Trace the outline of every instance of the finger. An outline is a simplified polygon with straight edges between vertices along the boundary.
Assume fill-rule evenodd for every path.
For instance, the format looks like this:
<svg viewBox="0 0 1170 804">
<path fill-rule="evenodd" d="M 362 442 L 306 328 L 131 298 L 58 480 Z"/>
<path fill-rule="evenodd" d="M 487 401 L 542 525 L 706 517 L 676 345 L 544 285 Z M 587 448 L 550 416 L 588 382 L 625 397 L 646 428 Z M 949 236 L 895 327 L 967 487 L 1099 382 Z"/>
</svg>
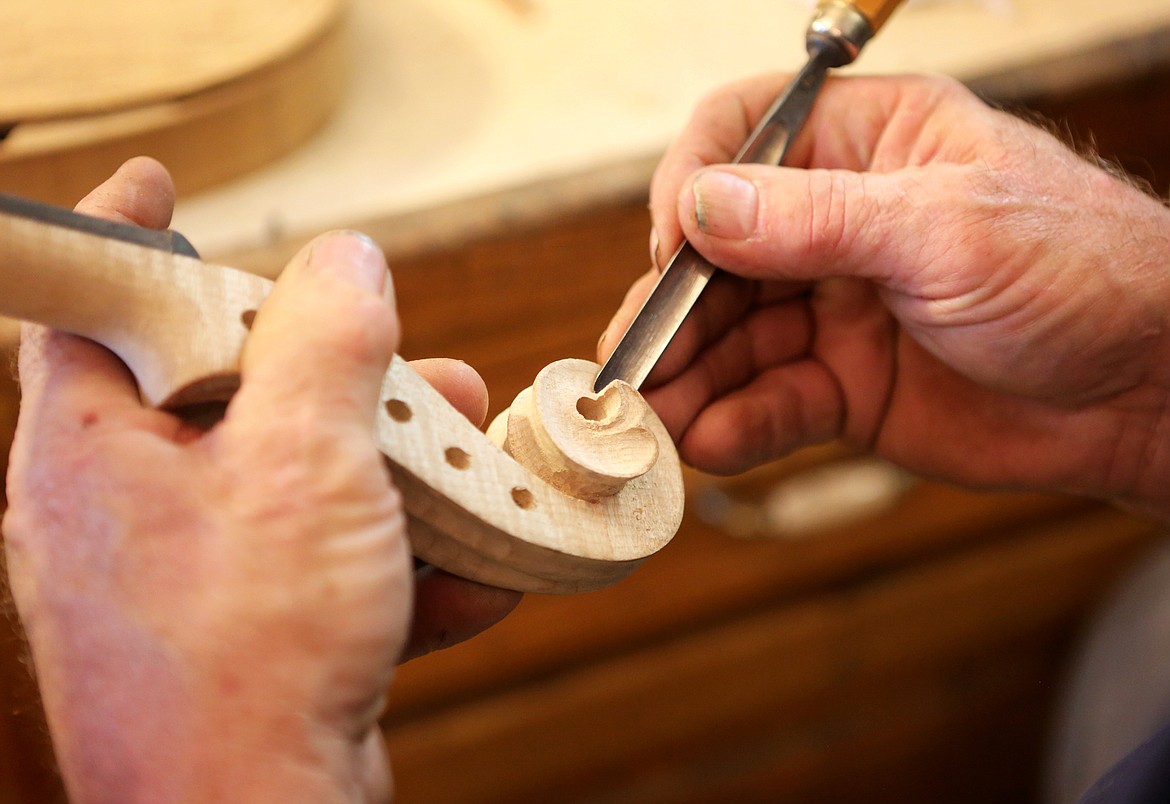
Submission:
<svg viewBox="0 0 1170 804">
<path fill-rule="evenodd" d="M 241 356 L 241 387 L 229 409 L 229 416 L 254 416 L 266 421 L 312 416 L 319 436 L 328 437 L 326 429 L 357 427 L 366 433 L 373 422 L 382 380 L 399 339 L 399 325 L 386 263 L 380 249 L 368 238 L 352 233 L 335 232 L 314 239 L 291 260 L 258 312 Z"/>
<path fill-rule="evenodd" d="M 63 438 L 67 441 L 86 431 L 96 430 L 110 423 L 147 430 L 169 438 L 178 437 L 182 423 L 167 414 L 142 406 L 135 379 L 120 359 L 103 347 L 83 338 L 37 325 L 23 325 L 18 360 L 22 400 L 19 430 L 37 443 L 46 444 L 48 438 Z"/>
<path fill-rule="evenodd" d="M 646 396 L 674 439 L 678 441 L 699 413 L 712 402 L 748 384 L 756 377 L 771 368 L 801 359 L 808 354 L 815 333 L 808 305 L 802 300 L 793 300 L 754 310 L 719 339 L 702 350 L 679 374 L 660 388 L 648 390 Z"/>
<path fill-rule="evenodd" d="M 411 361 L 410 365 L 433 387 L 441 393 L 453 407 L 479 428 L 486 419 L 488 408 L 488 393 L 486 385 L 478 372 L 462 361 L 447 359 L 422 359 Z"/>
<path fill-rule="evenodd" d="M 699 103 L 685 129 L 668 150 L 656 170 L 651 185 L 652 228 L 658 242 L 659 266 L 678 247 L 684 235 L 677 218 L 677 197 L 691 175 L 703 167 L 731 162 L 759 121 L 791 79 L 791 74 L 771 74 L 733 83 L 709 95 Z M 917 79 L 851 77 L 827 79 L 801 132 L 790 145 L 785 165 L 804 167 L 828 167 L 861 170 L 869 167 L 874 153 L 900 101 L 916 92 L 935 97 L 943 91 L 927 81 L 923 87 Z M 900 120 L 918 119 L 904 114 Z"/>
<path fill-rule="evenodd" d="M 886 171 L 950 156 L 948 142 L 962 150 L 954 131 L 969 131 L 973 125 L 993 127 L 994 113 L 959 83 L 944 77 L 886 77 L 833 77 L 826 81 L 801 132 L 792 142 L 784 165 L 805 168 Z M 659 242 L 660 267 L 686 234 L 678 224 L 677 202 L 691 176 L 702 167 L 729 162 L 788 81 L 788 75 L 769 75 L 730 85 L 701 102 L 683 133 L 667 152 L 657 170 L 651 188 L 652 237 Z"/>
<path fill-rule="evenodd" d="M 806 282 L 773 282 L 763 285 L 750 283 L 720 271 L 715 276 L 673 337 L 645 382 L 644 388 L 652 388 L 669 382 L 687 367 L 704 347 L 724 336 L 730 328 L 741 322 L 752 306 L 765 307 L 805 295 L 809 290 Z M 610 356 L 650 293 L 659 275 L 652 270 L 635 282 L 598 343 L 598 361 L 603 363 Z"/>
<path fill-rule="evenodd" d="M 23 429 L 41 431 L 42 426 L 71 433 L 94 426 L 104 419 L 140 409 L 136 383 L 124 364 L 105 348 L 85 339 L 26 323 L 23 328 L 18 362 L 22 388 Z M 164 227 L 169 222 L 174 200 L 173 184 L 164 167 L 149 158 L 136 158 L 127 162 L 111 177 L 78 204 L 77 212 L 110 220 L 151 227 Z M 147 415 L 141 421 L 163 429 L 170 428 L 167 418 Z"/>
<path fill-rule="evenodd" d="M 654 264 L 661 269 L 681 243 L 683 235 L 677 216 L 677 200 L 679 192 L 687 178 L 697 170 L 708 165 L 730 162 L 768 106 L 789 80 L 789 75 L 775 74 L 734 83 L 713 92 L 699 102 L 683 131 L 670 147 L 657 167 L 651 181 L 650 202 Z"/>
<path fill-rule="evenodd" d="M 874 280 L 896 291 L 918 294 L 914 283 L 922 281 L 921 266 L 954 260 L 957 253 L 970 246 L 979 247 L 980 222 L 992 210 L 972 191 L 979 183 L 964 166 L 935 167 L 926 175 L 923 169 L 912 168 L 888 174 L 871 174 L 840 170 L 802 170 L 751 165 L 709 167 L 694 175 L 679 197 L 679 213 L 687 238 L 709 261 L 737 275 L 759 279 L 815 280 L 833 276 L 850 276 Z"/>
<path fill-rule="evenodd" d="M 737 327 L 748 326 L 749 319 L 777 302 L 790 300 L 805 294 L 805 284 L 773 283 L 767 285 L 748 281 L 725 272 L 717 272 L 673 337 L 646 380 L 645 387 L 652 388 L 667 383 L 689 367 L 707 346 L 718 342 Z"/>
<path fill-rule="evenodd" d="M 912 76 L 862 76 L 830 77 L 825 83 L 799 136 L 794 140 L 783 164 L 801 168 L 883 172 L 932 162 L 967 161 L 973 141 L 985 143 L 997 139 L 996 129 L 1011 117 L 993 110 L 957 80 L 941 75 L 916 75 Z"/>
<path fill-rule="evenodd" d="M 627 292 L 621 304 L 603 333 L 597 345 L 598 363 L 604 363 L 619 343 L 622 336 L 629 327 L 638 312 L 654 287 L 659 275 L 652 269 L 636 280 Z"/>
<path fill-rule="evenodd" d="M 703 409 L 679 441 L 680 457 L 698 469 L 716 474 L 737 474 L 783 456 L 800 447 L 829 440 L 839 435 L 843 414 L 840 390 L 832 376 L 820 362 L 813 360 L 804 360 L 761 372 L 747 385 L 717 400 Z"/>
<path fill-rule="evenodd" d="M 123 164 L 111 178 L 90 193 L 77 205 L 76 210 L 81 213 L 114 221 L 132 224 L 154 229 L 164 229 L 169 225 L 173 212 L 175 193 L 173 182 L 169 174 L 161 164 L 148 157 L 136 157 Z"/>
<path fill-rule="evenodd" d="M 501 620 L 516 607 L 522 597 L 521 593 L 484 585 L 455 576 L 427 565 L 416 573 L 415 613 L 411 633 L 401 660 L 403 662 L 458 643 L 475 636 Z"/>
</svg>

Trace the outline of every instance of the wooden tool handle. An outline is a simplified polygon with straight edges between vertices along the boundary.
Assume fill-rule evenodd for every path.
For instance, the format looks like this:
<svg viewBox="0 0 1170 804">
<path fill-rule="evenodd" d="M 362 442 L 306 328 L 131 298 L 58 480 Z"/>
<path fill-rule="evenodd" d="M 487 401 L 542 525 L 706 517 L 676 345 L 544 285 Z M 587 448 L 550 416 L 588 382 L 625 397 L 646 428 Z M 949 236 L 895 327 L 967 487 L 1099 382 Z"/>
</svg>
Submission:
<svg viewBox="0 0 1170 804">
<path fill-rule="evenodd" d="M 672 538 L 682 520 L 683 486 L 678 458 L 666 429 L 633 388 L 612 386 L 600 395 L 590 389 L 598 367 L 584 361 L 561 361 L 545 369 L 529 394 L 534 404 L 520 400 L 501 440 L 517 457 L 505 453 L 396 355 L 385 377 L 375 438 L 404 497 L 413 551 L 423 560 L 466 578 L 525 591 L 573 592 L 599 588 L 617 581 Z M 36 321 L 91 338 L 116 352 L 133 372 L 148 403 L 170 407 L 228 397 L 238 385 L 238 362 L 251 317 L 271 289 L 271 281 L 226 267 L 0 213 L 0 314 Z M 536 441 L 525 440 L 524 429 L 534 432 Z M 539 449 L 516 446 L 539 442 Z"/>
<path fill-rule="evenodd" d="M 877 32 L 884 24 L 895 9 L 901 4 L 902 0 L 846 0 L 869 21 L 873 33 Z"/>
</svg>

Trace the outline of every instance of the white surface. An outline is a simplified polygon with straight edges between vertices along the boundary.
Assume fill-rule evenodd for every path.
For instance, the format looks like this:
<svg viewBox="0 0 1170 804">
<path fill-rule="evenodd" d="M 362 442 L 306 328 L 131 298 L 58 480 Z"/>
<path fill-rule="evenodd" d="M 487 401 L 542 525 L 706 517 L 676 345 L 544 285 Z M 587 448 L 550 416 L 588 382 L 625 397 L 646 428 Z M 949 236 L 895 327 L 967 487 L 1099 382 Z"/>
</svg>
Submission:
<svg viewBox="0 0 1170 804">
<path fill-rule="evenodd" d="M 250 248 L 284 236 L 305 234 L 425 207 L 660 151 L 667 145 L 701 95 L 726 81 L 766 71 L 795 69 L 802 63 L 807 6 L 786 0 L 355 0 L 352 18 L 355 69 L 350 91 L 333 122 L 303 149 L 267 169 L 203 194 L 181 200 L 174 225 L 207 254 Z M 1170 3 L 1165 0 L 938 0 L 921 0 L 897 11 L 851 72 L 933 71 L 968 79 L 1001 72 L 1040 59 L 1071 54 L 1170 25 Z"/>
</svg>

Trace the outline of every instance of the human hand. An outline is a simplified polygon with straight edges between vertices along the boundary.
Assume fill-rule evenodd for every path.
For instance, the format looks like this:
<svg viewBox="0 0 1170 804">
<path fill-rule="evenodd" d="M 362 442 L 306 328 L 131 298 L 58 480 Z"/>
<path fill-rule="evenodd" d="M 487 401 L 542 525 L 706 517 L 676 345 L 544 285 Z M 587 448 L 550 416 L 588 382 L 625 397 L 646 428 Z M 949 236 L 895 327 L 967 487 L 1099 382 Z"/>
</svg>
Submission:
<svg viewBox="0 0 1170 804">
<path fill-rule="evenodd" d="M 401 502 L 371 436 L 381 380 L 398 340 L 398 324 L 382 254 L 359 236 L 331 235 L 315 240 L 290 263 L 257 316 L 243 354 L 241 387 L 218 424 L 205 431 L 140 403 L 132 376 L 110 352 L 83 339 L 38 327 L 25 327 L 20 359 L 23 400 L 7 485 L 10 507 L 3 521 L 11 590 L 25 627 L 59 761 L 71 796 L 79 800 L 153 801 L 219 798 L 244 801 L 385 798 L 390 778 L 376 722 L 393 669 L 409 638 L 412 655 L 483 629 L 511 609 L 519 596 L 432 572 L 415 585 Z M 171 180 L 156 162 L 134 159 L 78 207 L 83 212 L 162 229 L 169 221 L 173 199 Z M 487 398 L 479 376 L 455 361 L 426 361 L 415 365 L 461 412 L 482 421 Z"/>
<path fill-rule="evenodd" d="M 924 473 L 978 486 L 1038 488 L 1104 496 L 1170 516 L 1170 452 L 1164 430 L 1170 357 L 1166 338 L 1170 296 L 1170 214 L 1165 206 L 1021 120 L 989 108 L 955 82 L 933 77 L 829 79 L 784 168 L 754 165 L 705 167 L 728 161 L 785 81 L 779 76 L 740 83 L 708 98 L 656 171 L 651 197 L 655 265 L 660 269 L 684 236 L 711 262 L 747 280 L 711 287 L 649 380 L 646 395 L 677 440 L 684 459 L 702 469 L 733 474 L 807 444 L 838 438 Z M 633 287 L 598 348 L 607 356 L 653 284 L 654 270 Z"/>
</svg>

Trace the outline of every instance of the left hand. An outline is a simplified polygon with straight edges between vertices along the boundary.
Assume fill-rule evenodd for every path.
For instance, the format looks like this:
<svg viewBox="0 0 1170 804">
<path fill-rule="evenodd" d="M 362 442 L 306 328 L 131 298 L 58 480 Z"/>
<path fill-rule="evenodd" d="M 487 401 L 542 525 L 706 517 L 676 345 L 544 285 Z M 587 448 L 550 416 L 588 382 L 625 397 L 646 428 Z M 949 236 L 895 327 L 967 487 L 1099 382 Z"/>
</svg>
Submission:
<svg viewBox="0 0 1170 804">
<path fill-rule="evenodd" d="M 387 797 L 391 784 L 377 722 L 396 661 L 479 632 L 511 610 L 519 596 L 433 572 L 415 587 L 401 499 L 371 438 L 381 379 L 398 341 L 398 323 L 383 255 L 364 238 L 334 233 L 315 240 L 289 264 L 257 316 L 242 358 L 242 386 L 215 427 L 203 432 L 168 413 L 143 407 L 129 371 L 110 352 L 84 339 L 38 327 L 25 327 L 20 359 L 23 400 L 7 485 L 10 504 L 4 527 L 12 593 L 25 627 L 66 787 L 77 800 L 325 800 Z M 168 225 L 174 197 L 169 178 L 156 162 L 134 159 L 78 206 L 81 212 L 158 228 Z M 426 361 L 415 367 L 472 420 L 484 416 L 487 396 L 478 375 L 455 361 Z"/>
</svg>

